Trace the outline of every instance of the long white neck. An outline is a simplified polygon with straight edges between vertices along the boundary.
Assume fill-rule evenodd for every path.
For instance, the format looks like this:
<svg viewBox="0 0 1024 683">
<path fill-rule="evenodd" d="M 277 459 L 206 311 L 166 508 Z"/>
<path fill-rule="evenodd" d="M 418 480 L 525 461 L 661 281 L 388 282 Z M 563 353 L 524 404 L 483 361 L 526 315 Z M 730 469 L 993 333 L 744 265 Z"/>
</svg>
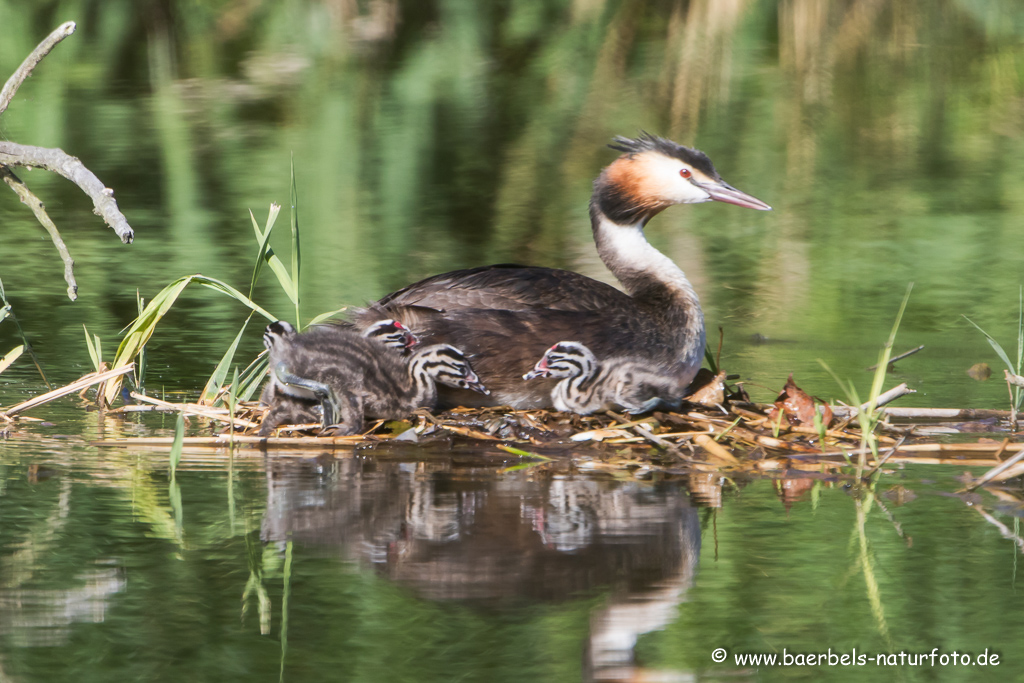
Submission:
<svg viewBox="0 0 1024 683">
<path fill-rule="evenodd" d="M 629 225 L 616 224 L 598 209 L 592 216 L 593 233 L 601 259 L 624 286 L 627 292 L 634 296 L 642 296 L 653 288 L 664 288 L 672 297 L 689 306 L 699 308 L 699 299 L 682 270 L 667 256 L 651 245 L 645 237 L 643 221 Z"/>
<path fill-rule="evenodd" d="M 601 259 L 622 284 L 637 304 L 649 306 L 649 311 L 660 319 L 667 333 L 675 337 L 680 360 L 691 378 L 702 361 L 705 344 L 704 319 L 698 296 L 683 272 L 670 258 L 653 247 L 647 240 L 643 232 L 645 218 L 641 218 L 637 223 L 625 225 L 614 222 L 596 205 L 592 205 L 591 213 L 593 233 Z"/>
</svg>

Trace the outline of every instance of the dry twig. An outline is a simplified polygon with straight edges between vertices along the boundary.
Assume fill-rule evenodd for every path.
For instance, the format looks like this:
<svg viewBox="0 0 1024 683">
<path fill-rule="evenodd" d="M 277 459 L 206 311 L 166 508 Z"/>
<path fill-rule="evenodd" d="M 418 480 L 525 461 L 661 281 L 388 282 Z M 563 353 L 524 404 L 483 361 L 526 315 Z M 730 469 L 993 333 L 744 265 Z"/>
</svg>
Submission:
<svg viewBox="0 0 1024 683">
<path fill-rule="evenodd" d="M 4 182 L 14 190 L 25 204 L 31 209 L 40 223 L 48 232 L 64 263 L 64 277 L 68 287 L 67 291 L 70 300 L 76 300 L 78 287 L 73 270 L 74 262 L 56 226 L 46 212 L 42 201 L 6 166 L 0 164 L 0 174 L 3 178 Z"/>
<path fill-rule="evenodd" d="M 130 396 L 138 401 L 150 404 L 166 411 L 180 412 L 228 423 L 248 429 L 258 427 L 258 423 L 228 415 L 226 411 L 220 411 L 195 404 L 175 404 L 134 392 Z"/>
<path fill-rule="evenodd" d="M 115 232 L 123 243 L 132 243 L 134 232 L 118 208 L 111 189 L 105 186 L 81 161 L 59 149 L 38 147 L 0 140 L 0 174 L 6 182 L 32 210 L 51 237 L 65 265 L 65 279 L 68 285 L 68 295 L 74 301 L 77 297 L 77 286 L 73 273 L 73 261 L 56 227 L 46 213 L 41 202 L 10 169 L 15 166 L 30 168 L 39 167 L 61 175 L 79 186 L 93 201 L 95 211 Z M 75 22 L 66 22 L 49 34 L 23 62 L 0 90 L 0 116 L 7 109 L 18 89 L 38 64 L 56 45 L 75 31 Z"/>
<path fill-rule="evenodd" d="M 61 41 L 75 32 L 76 24 L 70 21 L 62 24 L 44 39 L 22 63 L 6 83 L 0 93 L 0 115 L 5 111 L 17 90 L 28 77 L 39 62 Z"/>
<path fill-rule="evenodd" d="M 888 366 L 890 367 L 898 361 L 906 358 L 919 352 L 925 348 L 924 344 L 889 359 Z M 875 371 L 879 366 L 876 364 L 866 368 L 866 371 Z"/>
<path fill-rule="evenodd" d="M 49 402 L 61 397 L 77 392 L 86 387 L 106 381 L 114 377 L 122 375 L 134 370 L 134 363 L 129 363 L 128 365 L 102 373 L 91 373 L 64 387 L 56 389 L 14 406 L 0 413 L 0 417 L 10 419 L 16 414 Z"/>
</svg>

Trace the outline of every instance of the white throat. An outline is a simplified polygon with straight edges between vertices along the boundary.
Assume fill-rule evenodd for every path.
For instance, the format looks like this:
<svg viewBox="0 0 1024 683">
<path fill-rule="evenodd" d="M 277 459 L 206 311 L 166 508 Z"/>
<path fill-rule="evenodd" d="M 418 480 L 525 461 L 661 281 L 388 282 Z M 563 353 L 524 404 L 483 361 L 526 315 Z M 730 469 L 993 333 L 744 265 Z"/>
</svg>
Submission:
<svg viewBox="0 0 1024 683">
<path fill-rule="evenodd" d="M 621 280 L 629 292 L 629 283 L 633 276 L 643 274 L 650 278 L 658 281 L 673 290 L 680 296 L 699 306 L 699 300 L 692 286 L 681 269 L 667 256 L 651 245 L 645 237 L 642 224 L 628 225 L 618 225 L 602 214 L 599 214 L 595 234 L 602 259 L 613 273 Z"/>
<path fill-rule="evenodd" d="M 600 212 L 594 217 L 594 231 L 599 253 L 603 261 L 622 283 L 629 294 L 635 297 L 650 286 L 663 286 L 676 305 L 686 312 L 685 325 L 673 331 L 683 343 L 678 347 L 681 354 L 680 362 L 688 383 L 702 363 L 705 344 L 704 320 L 698 296 L 683 272 L 670 258 L 656 249 L 647 241 L 643 231 L 643 224 L 619 225 Z"/>
</svg>

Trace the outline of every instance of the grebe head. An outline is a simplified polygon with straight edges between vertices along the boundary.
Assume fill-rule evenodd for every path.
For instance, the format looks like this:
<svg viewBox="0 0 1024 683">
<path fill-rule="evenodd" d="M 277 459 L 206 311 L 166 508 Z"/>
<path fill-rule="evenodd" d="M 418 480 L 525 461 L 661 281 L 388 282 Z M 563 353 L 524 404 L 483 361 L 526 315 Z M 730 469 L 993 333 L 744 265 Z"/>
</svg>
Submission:
<svg viewBox="0 0 1024 683">
<path fill-rule="evenodd" d="M 394 319 L 383 319 L 375 322 L 364 331 L 362 336 L 379 341 L 389 348 L 401 351 L 407 351 L 414 348 L 419 343 L 419 339 L 402 323 Z"/>
<path fill-rule="evenodd" d="M 263 337 L 265 347 L 270 351 L 273 351 L 274 346 L 290 340 L 296 333 L 295 328 L 289 323 L 283 320 L 279 320 L 268 325 L 265 329 Z"/>
<path fill-rule="evenodd" d="M 758 210 L 771 210 L 769 205 L 729 185 L 722 180 L 708 157 L 702 152 L 645 132 L 635 139 L 616 137 L 610 147 L 624 153 L 606 168 L 595 183 L 595 194 L 599 209 L 613 221 L 620 224 L 632 224 L 648 220 L 662 210 L 674 204 L 720 201 Z"/>
<path fill-rule="evenodd" d="M 596 359 L 592 352 L 583 344 L 573 341 L 562 341 L 549 348 L 530 372 L 524 375 L 523 379 L 528 380 L 538 378 L 558 378 L 575 377 L 592 372 L 596 364 Z"/>
<path fill-rule="evenodd" d="M 427 375 L 437 383 L 456 388 L 468 389 L 488 396 L 489 391 L 482 383 L 463 353 L 455 347 L 448 344 L 437 344 L 419 349 L 412 356 L 412 362 L 423 368 Z"/>
</svg>

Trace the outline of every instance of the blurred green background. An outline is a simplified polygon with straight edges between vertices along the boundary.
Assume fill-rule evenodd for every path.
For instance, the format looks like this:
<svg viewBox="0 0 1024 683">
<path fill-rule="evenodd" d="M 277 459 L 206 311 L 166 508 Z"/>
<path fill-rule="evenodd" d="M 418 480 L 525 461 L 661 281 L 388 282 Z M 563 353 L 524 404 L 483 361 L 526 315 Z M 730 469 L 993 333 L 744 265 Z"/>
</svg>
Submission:
<svg viewBox="0 0 1024 683">
<path fill-rule="evenodd" d="M 966 313 L 1013 350 L 1024 261 L 1022 118 L 1024 111 L 1024 6 L 1009 0 L 882 1 L 394 0 L 121 0 L 52 2 L 0 0 L 0 74 L 6 77 L 42 37 L 63 20 L 74 19 L 80 28 L 42 63 L 0 120 L 0 136 L 20 143 L 61 147 L 80 158 L 111 188 L 138 235 L 135 244 L 123 247 L 91 212 L 91 205 L 75 186 L 38 170 L 21 176 L 47 205 L 76 259 L 81 298 L 73 304 L 64 297 L 60 262 L 39 226 L 11 192 L 0 193 L 0 278 L 45 364 L 58 378 L 78 376 L 89 364 L 80 323 L 104 337 L 111 352 L 118 332 L 135 314 L 135 290 L 149 298 L 174 278 L 197 271 L 246 289 L 254 250 L 248 210 L 262 220 L 271 201 L 288 205 L 289 161 L 295 156 L 303 245 L 303 312 L 308 316 L 346 304 L 362 304 L 421 277 L 455 268 L 507 261 L 563 267 L 610 281 L 592 246 L 586 208 L 592 179 L 615 154 L 604 147 L 613 135 L 648 130 L 706 150 L 726 180 L 776 207 L 767 215 L 719 204 L 674 208 L 652 222 L 648 236 L 692 278 L 706 308 L 711 344 L 724 328 L 724 367 L 751 380 L 755 398 L 769 399 L 791 371 L 813 394 L 839 394 L 816 358 L 867 388 L 866 366 L 875 362 L 908 281 L 917 283 L 895 350 L 926 344 L 926 351 L 900 365 L 900 377 L 921 391 L 915 404 L 1002 407 L 1005 388 L 968 379 L 965 369 L 980 360 L 1002 369 L 982 336 L 960 317 Z M 209 373 L 246 313 L 241 307 L 204 289 L 186 294 L 152 342 L 151 376 L 171 387 L 193 389 Z M 284 318 L 291 307 L 267 277 L 256 298 Z M 26 359 L 4 381 L 33 381 Z M 258 324 L 243 345 L 250 356 L 260 348 Z M 0 325 L 0 346 L 17 343 L 13 328 Z M 276 248 L 287 259 L 287 230 L 278 230 Z"/>
</svg>

